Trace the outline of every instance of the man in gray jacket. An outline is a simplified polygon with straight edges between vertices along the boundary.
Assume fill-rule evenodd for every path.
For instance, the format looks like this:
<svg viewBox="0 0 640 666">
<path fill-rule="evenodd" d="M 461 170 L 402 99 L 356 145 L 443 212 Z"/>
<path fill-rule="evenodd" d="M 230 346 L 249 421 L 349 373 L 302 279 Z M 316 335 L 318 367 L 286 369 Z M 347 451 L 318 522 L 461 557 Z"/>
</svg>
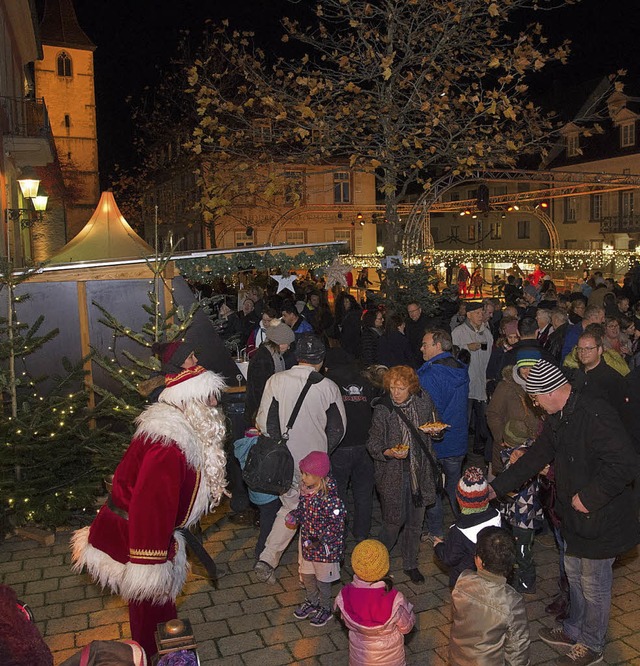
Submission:
<svg viewBox="0 0 640 666">
<path fill-rule="evenodd" d="M 287 444 L 294 460 L 294 477 L 291 489 L 280 496 L 281 506 L 260 557 L 254 568 L 258 581 L 275 583 L 275 571 L 282 554 L 296 533 L 285 525 L 285 516 L 298 506 L 300 477 L 299 462 L 312 451 L 330 452 L 337 447 L 346 432 L 346 416 L 340 391 L 336 384 L 328 378 L 324 378 L 320 382 L 313 384 L 304 400 L 295 422 L 289 433 Z M 267 382 L 255 423 L 260 431 L 277 440 L 286 429 L 286 425 L 311 372 L 321 370 L 326 349 L 321 339 L 317 335 L 305 334 L 298 339 L 295 352 L 298 363 L 289 370 L 274 374 Z"/>
</svg>

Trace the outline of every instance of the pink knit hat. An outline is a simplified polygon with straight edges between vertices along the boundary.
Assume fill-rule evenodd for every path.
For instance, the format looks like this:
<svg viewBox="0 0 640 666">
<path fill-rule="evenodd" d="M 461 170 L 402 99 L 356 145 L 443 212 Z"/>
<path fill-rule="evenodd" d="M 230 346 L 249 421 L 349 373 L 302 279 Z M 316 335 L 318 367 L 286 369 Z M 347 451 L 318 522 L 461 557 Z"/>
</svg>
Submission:
<svg viewBox="0 0 640 666">
<path fill-rule="evenodd" d="M 299 467 L 302 472 L 323 478 L 327 476 L 330 470 L 330 459 L 326 452 L 318 451 L 313 451 L 300 461 Z"/>
</svg>

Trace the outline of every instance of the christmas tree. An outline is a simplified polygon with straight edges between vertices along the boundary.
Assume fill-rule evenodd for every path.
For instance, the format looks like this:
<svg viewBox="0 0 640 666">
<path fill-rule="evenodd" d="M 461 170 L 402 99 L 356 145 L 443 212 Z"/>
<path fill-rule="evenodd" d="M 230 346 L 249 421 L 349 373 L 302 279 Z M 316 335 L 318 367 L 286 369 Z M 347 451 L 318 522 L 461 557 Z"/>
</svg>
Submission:
<svg viewBox="0 0 640 666">
<path fill-rule="evenodd" d="M 90 511 L 100 490 L 101 470 L 93 464 L 92 451 L 104 447 L 106 433 L 94 425 L 84 382 L 83 360 L 75 364 L 63 358 L 63 375 L 48 378 L 35 376 L 27 368 L 27 359 L 58 334 L 58 329 L 42 332 L 44 317 L 40 316 L 31 324 L 19 321 L 19 306 L 29 299 L 29 293 L 16 294 L 16 288 L 29 280 L 36 268 L 28 268 L 17 273 L 10 262 L 0 260 L 0 300 L 2 307 L 0 318 L 0 387 L 2 394 L 0 437 L 2 452 L 0 459 L 0 538 L 18 524 L 35 523 L 49 528 L 67 523 L 73 511 Z M 42 388 L 47 378 L 47 390 Z"/>
</svg>

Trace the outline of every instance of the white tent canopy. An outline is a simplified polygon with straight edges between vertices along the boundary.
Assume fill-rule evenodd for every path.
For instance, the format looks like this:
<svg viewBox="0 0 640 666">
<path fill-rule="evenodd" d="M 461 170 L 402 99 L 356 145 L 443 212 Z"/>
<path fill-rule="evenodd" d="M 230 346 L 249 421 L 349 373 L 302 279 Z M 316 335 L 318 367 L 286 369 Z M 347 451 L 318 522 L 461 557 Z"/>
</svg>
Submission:
<svg viewBox="0 0 640 666">
<path fill-rule="evenodd" d="M 55 255 L 48 262 L 56 264 L 112 259 L 139 258 L 154 254 L 154 249 L 143 240 L 130 226 L 119 210 L 112 192 L 106 191 L 101 194 L 100 200 L 92 216 L 81 231 Z"/>
</svg>

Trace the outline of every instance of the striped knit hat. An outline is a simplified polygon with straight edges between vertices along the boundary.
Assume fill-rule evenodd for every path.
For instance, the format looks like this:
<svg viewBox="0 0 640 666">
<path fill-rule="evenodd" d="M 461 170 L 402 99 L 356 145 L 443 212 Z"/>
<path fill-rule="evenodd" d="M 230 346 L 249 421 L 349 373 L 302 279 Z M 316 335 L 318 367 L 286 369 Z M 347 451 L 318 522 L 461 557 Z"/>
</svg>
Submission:
<svg viewBox="0 0 640 666">
<path fill-rule="evenodd" d="M 549 394 L 569 382 L 558 367 L 543 359 L 541 359 L 532 367 L 526 381 L 526 392 L 533 395 L 540 394 Z"/>
<path fill-rule="evenodd" d="M 456 495 L 461 510 L 463 514 L 476 513 L 483 511 L 488 507 L 489 501 L 489 491 L 487 482 L 483 472 L 479 467 L 469 467 L 465 471 L 456 488 Z"/>
</svg>

